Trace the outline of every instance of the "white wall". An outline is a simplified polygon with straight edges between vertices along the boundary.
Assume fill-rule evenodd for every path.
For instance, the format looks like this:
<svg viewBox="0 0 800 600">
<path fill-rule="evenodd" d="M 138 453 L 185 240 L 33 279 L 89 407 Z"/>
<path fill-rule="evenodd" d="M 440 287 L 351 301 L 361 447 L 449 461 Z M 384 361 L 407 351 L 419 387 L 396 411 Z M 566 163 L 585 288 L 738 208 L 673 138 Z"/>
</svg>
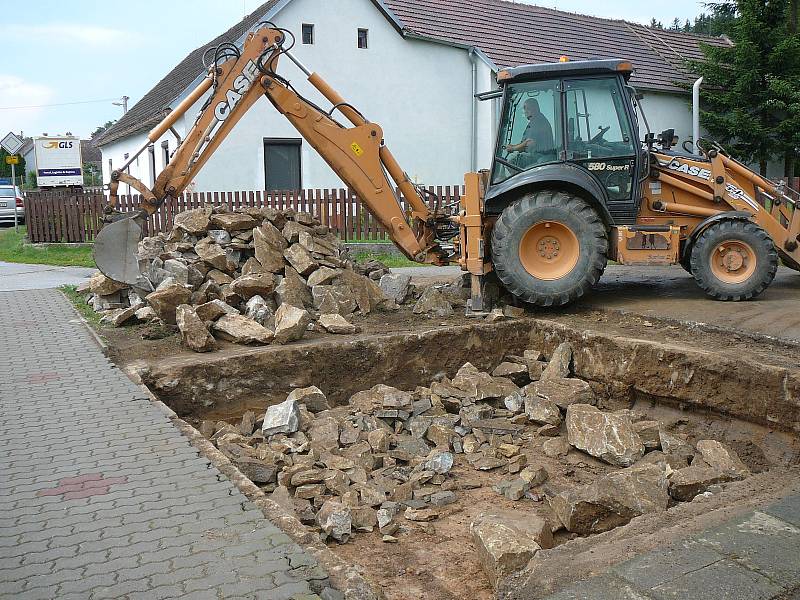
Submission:
<svg viewBox="0 0 800 600">
<path fill-rule="evenodd" d="M 414 180 L 431 185 L 460 184 L 471 165 L 472 66 L 468 50 L 425 41 L 404 39 L 369 0 L 293 0 L 272 19 L 275 23 L 290 30 L 299 38 L 292 52 L 312 70 L 317 72 L 371 120 L 382 126 L 387 144 L 403 167 Z M 264 189 L 263 138 L 301 138 L 290 123 L 263 97 L 249 111 L 197 176 L 193 186 L 196 191 Z M 304 140 L 301 151 L 303 187 L 342 187 L 340 180 Z M 496 120 L 492 102 L 478 103 L 478 168 L 488 168 L 492 157 Z M 124 152 L 133 153 L 145 139 L 142 133 L 102 147 L 104 175 L 108 179 L 108 157 L 112 158 L 115 169 L 123 162 Z M 300 70 L 284 57 L 278 71 L 290 80 L 299 92 L 321 106 L 329 107 L 330 103 L 311 87 Z M 477 58 L 478 92 L 493 88 L 493 75 L 486 63 Z M 131 166 L 130 173 L 149 183 L 148 157 L 146 152 Z M 179 122 L 176 128 L 183 136 L 195 119 L 204 97 Z M 300 39 L 302 23 L 313 23 L 315 27 L 315 45 L 302 45 Z M 369 49 L 357 48 L 357 28 L 369 29 Z M 156 144 L 157 172 L 162 168 L 160 139 Z M 338 112 L 334 114 L 340 122 L 348 124 Z"/>
</svg>

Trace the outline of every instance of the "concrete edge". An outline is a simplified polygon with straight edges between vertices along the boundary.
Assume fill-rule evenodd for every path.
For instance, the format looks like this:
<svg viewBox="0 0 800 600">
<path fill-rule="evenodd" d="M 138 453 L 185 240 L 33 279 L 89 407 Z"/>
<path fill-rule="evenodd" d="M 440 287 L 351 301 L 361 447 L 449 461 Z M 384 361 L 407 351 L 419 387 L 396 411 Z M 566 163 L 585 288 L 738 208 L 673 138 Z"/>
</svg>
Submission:
<svg viewBox="0 0 800 600">
<path fill-rule="evenodd" d="M 104 356 L 108 357 L 109 351 L 109 346 L 99 335 L 91 325 L 76 308 L 72 301 L 65 293 L 56 287 L 56 290 L 67 302 L 72 310 L 88 332 L 100 349 Z"/>
<path fill-rule="evenodd" d="M 171 420 L 176 427 L 212 464 L 232 482 L 239 491 L 259 508 L 267 519 L 274 524 L 305 550 L 312 554 L 319 564 L 328 574 L 333 587 L 343 592 L 347 600 L 384 600 L 383 594 L 373 589 L 369 584 L 357 571 L 354 565 L 350 565 L 336 555 L 321 542 L 315 534 L 303 525 L 294 515 L 290 515 L 284 508 L 267 497 L 265 493 L 241 473 L 235 465 L 195 428 L 173 413 Z M 167 411 L 173 412 L 158 399 L 153 401 L 163 405 Z"/>
</svg>

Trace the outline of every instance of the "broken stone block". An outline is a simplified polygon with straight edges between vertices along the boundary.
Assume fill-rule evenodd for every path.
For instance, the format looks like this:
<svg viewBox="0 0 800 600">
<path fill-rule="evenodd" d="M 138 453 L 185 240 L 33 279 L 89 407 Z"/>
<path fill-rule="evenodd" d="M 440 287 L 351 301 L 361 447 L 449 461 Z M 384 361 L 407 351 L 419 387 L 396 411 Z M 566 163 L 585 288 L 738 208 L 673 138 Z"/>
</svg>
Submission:
<svg viewBox="0 0 800 600">
<path fill-rule="evenodd" d="M 351 508 L 352 527 L 360 531 L 371 532 L 377 524 L 377 512 L 374 508 L 367 506 L 360 506 L 358 507 Z"/>
<path fill-rule="evenodd" d="M 439 507 L 449 505 L 454 503 L 458 500 L 456 494 L 452 491 L 439 491 L 441 492 L 436 492 L 430 495 L 428 502 L 433 506 Z"/>
<path fill-rule="evenodd" d="M 319 285 L 326 285 L 332 283 L 333 280 L 341 274 L 341 269 L 334 269 L 324 266 L 322 266 L 309 275 L 307 285 L 312 288 Z"/>
<path fill-rule="evenodd" d="M 542 379 L 531 384 L 523 389 L 528 396 L 546 399 L 552 402 L 560 408 L 565 409 L 572 404 L 595 404 L 595 400 L 594 393 L 588 383 L 579 379 L 567 379 L 552 378 L 548 379 Z"/>
<path fill-rule="evenodd" d="M 198 315 L 194 308 L 186 304 L 176 307 L 176 321 L 183 342 L 187 347 L 196 352 L 207 352 L 213 350 L 215 345 L 215 340 L 206 327 L 203 321 Z"/>
<path fill-rule="evenodd" d="M 297 487 L 304 485 L 315 483 L 322 483 L 325 478 L 326 472 L 320 469 L 307 469 L 296 472 L 292 475 L 290 481 L 292 486 Z"/>
<path fill-rule="evenodd" d="M 474 453 L 467 456 L 467 458 L 473 468 L 480 471 L 490 471 L 507 465 L 506 460 L 492 456 L 488 456 L 481 453 Z"/>
<path fill-rule="evenodd" d="M 683 438 L 662 430 L 659 433 L 660 446 L 662 451 L 666 454 L 677 456 L 686 459 L 687 464 L 693 459 L 695 451 L 693 447 Z"/>
<path fill-rule="evenodd" d="M 296 401 L 287 398 L 284 402 L 269 407 L 265 414 L 262 429 L 263 435 L 266 437 L 277 434 L 290 434 L 299 430 L 300 414 L 298 405 Z"/>
<path fill-rule="evenodd" d="M 542 424 L 548 424 L 556 426 L 560 425 L 562 421 L 561 413 L 559 408 L 555 403 L 548 399 L 543 397 L 526 395 L 524 400 L 525 412 L 529 420 L 535 423 Z"/>
<path fill-rule="evenodd" d="M 523 409 L 525 404 L 525 400 L 526 396 L 520 391 L 509 395 L 504 398 L 504 405 L 506 409 L 513 413 L 520 413 Z"/>
<path fill-rule="evenodd" d="M 275 291 L 275 298 L 278 304 L 287 304 L 295 307 L 301 309 L 312 305 L 313 299 L 305 282 L 295 270 L 291 267 L 287 266 L 285 269 L 285 276 L 280 282 Z"/>
<path fill-rule="evenodd" d="M 227 314 L 235 315 L 240 313 L 237 309 L 227 304 L 221 300 L 216 299 L 195 307 L 198 316 L 205 322 L 214 321 Z"/>
<path fill-rule="evenodd" d="M 261 484 L 271 483 L 277 480 L 277 466 L 253 457 L 241 456 L 232 461 L 242 474 L 254 483 Z"/>
<path fill-rule="evenodd" d="M 536 430 L 536 434 L 540 437 L 556 437 L 561 435 L 561 427 L 554 425 L 543 425 Z"/>
<path fill-rule="evenodd" d="M 215 226 L 228 232 L 237 232 L 247 230 L 251 230 L 256 226 L 257 222 L 252 216 L 241 213 L 225 213 L 212 215 L 210 222 Z"/>
<path fill-rule="evenodd" d="M 508 379 L 518 386 L 522 386 L 526 384 L 530 381 L 528 375 L 528 370 L 526 366 L 521 364 L 510 362 L 503 362 L 493 370 L 491 375 L 494 377 L 503 377 Z"/>
<path fill-rule="evenodd" d="M 153 292 L 146 296 L 146 300 L 156 313 L 161 320 L 168 324 L 176 325 L 176 310 L 179 305 L 187 304 L 191 296 L 191 291 L 185 287 L 175 284 Z"/>
<path fill-rule="evenodd" d="M 338 448 L 339 432 L 339 423 L 332 417 L 317 417 L 313 422 L 308 432 L 309 437 L 314 445 L 324 449 L 332 450 Z"/>
<path fill-rule="evenodd" d="M 531 487 L 536 487 L 542 484 L 549 479 L 549 475 L 544 467 L 531 465 L 526 467 L 520 471 L 519 476 L 521 478 L 528 482 Z"/>
<path fill-rule="evenodd" d="M 176 283 L 183 285 L 187 285 L 189 282 L 189 273 L 188 266 L 180 260 L 173 259 L 165 260 L 163 268 L 175 279 Z"/>
<path fill-rule="evenodd" d="M 504 480 L 492 487 L 496 492 L 510 500 L 517 501 L 523 498 L 530 488 L 529 482 L 521 478 L 510 480 Z"/>
<path fill-rule="evenodd" d="M 328 333 L 335 334 L 356 334 L 360 329 L 355 325 L 346 320 L 343 316 L 333 313 L 335 314 L 324 314 L 319 317 L 318 322 Z"/>
<path fill-rule="evenodd" d="M 368 442 L 375 453 L 384 453 L 388 452 L 391 440 L 391 433 L 385 429 L 381 428 L 369 432 L 367 436 Z"/>
<path fill-rule="evenodd" d="M 145 306 L 135 311 L 135 315 L 138 321 L 147 322 L 157 318 L 157 314 L 150 306 Z"/>
<path fill-rule="evenodd" d="M 379 285 L 385 296 L 397 304 L 403 304 L 408 296 L 410 287 L 411 276 L 406 274 L 399 274 L 389 273 L 381 277 Z"/>
<path fill-rule="evenodd" d="M 255 426 L 256 416 L 253 411 L 246 411 L 243 415 L 239 425 L 239 429 L 244 436 L 251 436 L 253 432 Z"/>
<path fill-rule="evenodd" d="M 268 322 L 274 315 L 272 307 L 263 297 L 259 295 L 252 296 L 246 303 L 244 315 L 249 318 L 264 326 L 266 326 Z"/>
<path fill-rule="evenodd" d="M 669 503 L 668 486 L 665 471 L 656 465 L 646 464 L 628 468 L 608 474 L 589 485 L 571 489 L 549 498 L 550 506 L 568 531 L 585 535 L 603 532 L 625 524 L 635 517 L 648 513 L 665 511 Z"/>
<path fill-rule="evenodd" d="M 571 370 L 571 366 L 573 358 L 573 350 L 571 345 L 567 342 L 562 342 L 555 350 L 541 376 L 541 380 L 556 379 L 564 379 L 570 376 Z"/>
<path fill-rule="evenodd" d="M 454 309 L 440 290 L 432 286 L 425 290 L 414 306 L 412 312 L 415 314 L 424 314 L 428 316 L 447 317 L 454 314 Z"/>
<path fill-rule="evenodd" d="M 305 333 L 312 320 L 311 315 L 305 310 L 285 303 L 280 305 L 275 315 L 275 325 L 274 342 L 278 344 L 283 344 L 301 339 Z"/>
<path fill-rule="evenodd" d="M 405 511 L 404 514 L 405 519 L 416 522 L 429 522 L 438 518 L 440 514 L 438 510 L 430 508 L 423 508 L 415 509 L 409 506 Z"/>
<path fill-rule="evenodd" d="M 116 327 L 120 327 L 135 317 L 137 310 L 138 309 L 133 307 L 113 309 L 105 313 L 100 322 L 106 322 L 110 323 Z"/>
<path fill-rule="evenodd" d="M 646 421 L 633 422 L 633 428 L 642 440 L 646 450 L 655 450 L 660 448 L 660 423 L 657 421 Z"/>
<path fill-rule="evenodd" d="M 624 414 L 603 412 L 593 406 L 585 404 L 572 404 L 567 409 L 566 423 L 569 444 L 611 464 L 622 467 L 630 466 L 644 455 L 644 444 L 634 429 L 628 416 Z"/>
<path fill-rule="evenodd" d="M 269 344 L 272 340 L 274 336 L 273 332 L 252 320 L 242 315 L 226 314 L 218 319 L 213 326 L 213 330 L 219 338 L 228 341 L 241 344 Z"/>
<path fill-rule="evenodd" d="M 242 276 L 234 280 L 231 284 L 231 290 L 245 300 L 257 295 L 264 297 L 269 296 L 275 289 L 275 285 L 274 276 L 270 273 L 257 273 L 249 275 Z"/>
<path fill-rule="evenodd" d="M 300 232 L 312 233 L 310 228 L 295 221 L 288 221 L 283 228 L 282 233 L 283 237 L 291 244 L 297 244 L 299 241 Z"/>
<path fill-rule="evenodd" d="M 226 246 L 230 244 L 232 240 L 231 234 L 223 229 L 214 229 L 207 232 L 208 236 L 216 243 L 222 246 Z"/>
<path fill-rule="evenodd" d="M 313 306 L 323 314 L 338 314 L 345 316 L 353 313 L 357 307 L 356 301 L 353 297 L 352 291 L 348 286 L 334 285 L 319 285 L 311 288 Z"/>
<path fill-rule="evenodd" d="M 179 229 L 193 235 L 200 235 L 205 233 L 209 226 L 213 208 L 204 206 L 200 208 L 188 210 L 179 213 L 174 216 L 173 223 L 174 229 Z"/>
<path fill-rule="evenodd" d="M 453 386 L 463 391 L 471 398 L 479 400 L 502 398 L 520 391 L 510 380 L 498 377 L 493 377 L 487 373 L 484 373 L 480 371 L 470 363 L 465 363 L 458 371 L 452 381 Z"/>
<path fill-rule="evenodd" d="M 541 547 L 525 529 L 525 522 L 516 515 L 502 518 L 495 515 L 491 515 L 471 523 L 470 530 L 483 569 L 492 585 L 496 588 L 503 579 L 523 569 L 541 548 Z"/>
<path fill-rule="evenodd" d="M 234 280 L 231 276 L 224 272 L 217 269 L 213 269 L 208 272 L 206 276 L 206 280 L 214 283 L 219 286 L 230 284 Z"/>
<path fill-rule="evenodd" d="M 270 222 L 266 222 L 261 227 L 253 229 L 253 241 L 255 256 L 258 262 L 264 270 L 274 273 L 282 272 L 286 263 L 282 252 L 286 249 L 286 241 Z M 273 235 L 277 232 L 277 236 Z"/>
<path fill-rule="evenodd" d="M 289 393 L 286 400 L 291 400 L 305 405 L 308 410 L 313 413 L 318 413 L 331 408 L 324 393 L 317 386 L 309 386 L 311 387 L 298 388 Z"/>
<path fill-rule="evenodd" d="M 322 506 L 316 517 L 317 523 L 324 533 L 328 536 L 341 543 L 347 542 L 352 532 L 352 518 L 351 509 L 337 500 L 333 499 L 328 499 Z"/>
<path fill-rule="evenodd" d="M 284 250 L 283 254 L 286 259 L 293 268 L 302 276 L 308 276 L 319 266 L 309 252 L 299 244 L 295 244 Z"/>
<path fill-rule="evenodd" d="M 209 265 L 221 271 L 230 273 L 236 270 L 237 266 L 236 262 L 226 253 L 225 249 L 220 246 L 209 239 L 203 239 L 195 245 L 195 251 L 200 258 Z"/>
<path fill-rule="evenodd" d="M 659 450 L 654 450 L 645 454 L 645 456 L 636 463 L 637 465 L 644 464 L 655 464 L 664 468 L 664 465 L 668 465 L 673 470 L 678 470 L 688 466 L 688 458 L 674 455 L 666 454 Z"/>
<path fill-rule="evenodd" d="M 701 440 L 697 442 L 696 447 L 703 461 L 711 467 L 719 471 L 728 476 L 733 480 L 740 480 L 745 478 L 751 474 L 747 466 L 743 463 L 734 450 L 715 440 Z"/>
<path fill-rule="evenodd" d="M 696 496 L 706 491 L 710 486 L 733 480 L 732 476 L 721 471 L 713 467 L 702 465 L 693 465 L 676 470 L 671 473 L 669 479 L 669 495 L 676 500 L 686 502 L 690 501 Z"/>
<path fill-rule="evenodd" d="M 440 452 L 434 451 L 422 465 L 422 470 L 431 471 L 440 474 L 445 474 L 449 472 L 453 465 L 454 461 L 454 457 L 452 453 L 448 452 Z"/>
<path fill-rule="evenodd" d="M 543 447 L 543 453 L 550 458 L 554 458 L 567 455 L 571 447 L 568 441 L 561 437 L 554 437 L 544 442 Z"/>
</svg>

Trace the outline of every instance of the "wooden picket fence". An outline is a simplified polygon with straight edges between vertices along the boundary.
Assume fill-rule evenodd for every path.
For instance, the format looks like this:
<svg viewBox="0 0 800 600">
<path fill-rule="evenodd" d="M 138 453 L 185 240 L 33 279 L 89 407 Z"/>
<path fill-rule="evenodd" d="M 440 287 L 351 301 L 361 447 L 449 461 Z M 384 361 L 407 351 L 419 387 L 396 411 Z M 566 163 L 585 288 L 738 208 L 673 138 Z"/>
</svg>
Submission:
<svg viewBox="0 0 800 600">
<path fill-rule="evenodd" d="M 363 206 L 354 192 L 347 189 L 308 189 L 299 191 L 275 192 L 249 191 L 188 193 L 163 204 L 155 214 L 150 217 L 144 228 L 145 236 L 171 231 L 174 217 L 177 213 L 205 205 L 224 206 L 231 210 L 243 207 L 267 207 L 309 212 L 345 241 L 361 241 L 380 242 L 389 240 L 387 233 L 370 212 Z M 25 207 L 29 241 L 33 243 L 54 242 L 80 243 L 92 242 L 103 226 L 102 217 L 107 200 L 103 192 L 83 193 L 52 191 L 26 193 Z M 458 201 L 463 191 L 462 186 L 431 186 L 426 189 L 435 194 L 442 207 Z M 128 212 L 138 209 L 141 199 L 139 195 L 119 196 L 118 210 Z M 435 208 L 436 198 L 430 196 L 425 199 L 431 208 Z M 405 199 L 400 199 L 403 211 L 409 210 Z"/>
</svg>

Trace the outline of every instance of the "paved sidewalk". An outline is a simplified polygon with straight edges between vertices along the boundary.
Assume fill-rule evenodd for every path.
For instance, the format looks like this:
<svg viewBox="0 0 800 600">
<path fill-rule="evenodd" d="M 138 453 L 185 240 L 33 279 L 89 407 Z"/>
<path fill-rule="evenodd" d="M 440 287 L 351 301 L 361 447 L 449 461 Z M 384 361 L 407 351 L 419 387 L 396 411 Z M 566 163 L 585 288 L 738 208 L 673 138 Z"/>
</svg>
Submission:
<svg viewBox="0 0 800 600">
<path fill-rule="evenodd" d="M 55 288 L 65 285 L 77 285 L 94 273 L 97 269 L 80 267 L 62 267 L 46 265 L 23 264 L 0 262 L 0 292 Z"/>
<path fill-rule="evenodd" d="M 546 600 L 692 600 L 699 597 L 705 600 L 800 600 L 800 495 L 793 495 L 760 511 L 753 511 L 718 527 L 707 530 L 685 540 L 636 557 L 618 565 L 608 573 L 579 582 L 551 596 Z"/>
<path fill-rule="evenodd" d="M 8 314 L 21 315 L 20 319 L 0 321 L 0 469 L 0 598 L 74 599 L 127 598 L 214 598 L 310 599 L 327 584 L 327 576 L 310 556 L 273 525 L 173 427 L 167 416 L 102 355 L 62 295 L 55 290 L 0 293 L 0 301 Z"/>
</svg>

